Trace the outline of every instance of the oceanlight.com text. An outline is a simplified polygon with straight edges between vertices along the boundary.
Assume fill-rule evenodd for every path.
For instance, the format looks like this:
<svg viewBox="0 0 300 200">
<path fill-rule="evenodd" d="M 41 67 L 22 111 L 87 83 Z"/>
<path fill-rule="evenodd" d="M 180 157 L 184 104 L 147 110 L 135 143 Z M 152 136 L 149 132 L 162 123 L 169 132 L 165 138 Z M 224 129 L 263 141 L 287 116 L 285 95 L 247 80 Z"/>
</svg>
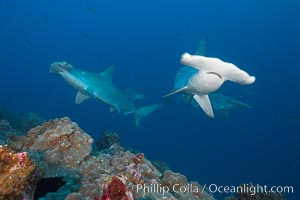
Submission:
<svg viewBox="0 0 300 200">
<path fill-rule="evenodd" d="M 209 184 L 211 185 L 204 185 L 204 189 L 205 187 L 209 192 L 214 193 L 220 193 L 231 194 L 242 193 L 246 193 L 250 195 L 255 195 L 258 193 L 276 193 L 289 194 L 293 194 L 294 192 L 294 187 L 292 186 L 270 186 L 257 184 L 255 185 L 250 184 L 246 184 L 238 186 L 229 186 L 213 184 Z"/>
</svg>

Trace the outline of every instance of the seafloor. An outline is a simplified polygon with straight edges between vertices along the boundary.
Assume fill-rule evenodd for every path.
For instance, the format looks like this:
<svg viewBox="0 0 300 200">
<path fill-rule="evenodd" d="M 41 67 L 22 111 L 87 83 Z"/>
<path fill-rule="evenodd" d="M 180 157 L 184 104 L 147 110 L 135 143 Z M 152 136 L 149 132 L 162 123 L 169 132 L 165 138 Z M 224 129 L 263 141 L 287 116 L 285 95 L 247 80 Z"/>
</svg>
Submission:
<svg viewBox="0 0 300 200">
<path fill-rule="evenodd" d="M 185 200 L 215 200 L 214 196 L 197 182 L 191 182 L 182 174 L 174 172 L 162 161 L 150 161 L 141 153 L 134 152 L 121 146 L 118 134 L 105 131 L 97 142 L 79 127 L 76 123 L 71 121 L 68 117 L 46 121 L 42 119 L 33 113 L 17 114 L 0 108 L 0 200 L 30 200 L 34 199 L 53 200 L 65 199 L 70 200 L 115 200 L 150 199 L 157 200 L 161 199 L 170 200 L 176 199 Z M 226 197 L 227 200 L 281 200 L 285 199 L 281 194 L 259 194 L 254 195 L 238 193 L 234 196 Z"/>
</svg>

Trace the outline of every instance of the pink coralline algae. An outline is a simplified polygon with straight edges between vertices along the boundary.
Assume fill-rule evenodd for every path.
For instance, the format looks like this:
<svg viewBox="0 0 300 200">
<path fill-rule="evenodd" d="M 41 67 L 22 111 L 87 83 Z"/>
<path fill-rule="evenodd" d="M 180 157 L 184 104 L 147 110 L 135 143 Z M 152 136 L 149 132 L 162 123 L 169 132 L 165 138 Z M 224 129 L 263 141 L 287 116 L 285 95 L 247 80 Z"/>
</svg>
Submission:
<svg viewBox="0 0 300 200">
<path fill-rule="evenodd" d="M 103 193 L 101 199 L 102 200 L 133 200 L 132 194 L 127 188 L 125 184 L 126 184 L 126 177 L 119 175 L 115 176 L 113 176 L 109 182 L 104 184 L 103 187 Z M 96 198 L 97 200 L 97 197 Z"/>
</svg>

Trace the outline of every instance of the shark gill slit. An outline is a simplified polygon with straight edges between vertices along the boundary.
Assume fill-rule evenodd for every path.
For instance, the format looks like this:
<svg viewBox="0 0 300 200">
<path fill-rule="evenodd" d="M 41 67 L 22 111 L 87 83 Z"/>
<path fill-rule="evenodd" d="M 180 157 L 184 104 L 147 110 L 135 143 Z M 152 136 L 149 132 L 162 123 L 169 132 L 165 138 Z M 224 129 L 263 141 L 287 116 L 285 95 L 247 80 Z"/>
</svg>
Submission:
<svg viewBox="0 0 300 200">
<path fill-rule="evenodd" d="M 221 79 L 222 79 L 222 77 L 219 73 L 213 72 L 208 72 L 205 74 L 213 74 L 217 76 Z"/>
</svg>

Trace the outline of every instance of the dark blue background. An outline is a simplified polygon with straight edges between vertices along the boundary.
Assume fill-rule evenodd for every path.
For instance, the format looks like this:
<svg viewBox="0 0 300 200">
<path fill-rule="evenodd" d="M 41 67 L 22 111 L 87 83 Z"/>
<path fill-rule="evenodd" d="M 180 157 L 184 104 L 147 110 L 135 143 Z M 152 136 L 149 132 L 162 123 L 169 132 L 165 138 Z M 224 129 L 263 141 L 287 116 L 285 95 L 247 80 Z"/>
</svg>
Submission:
<svg viewBox="0 0 300 200">
<path fill-rule="evenodd" d="M 87 132 L 96 138 L 105 130 L 116 131 L 121 137 L 123 145 L 143 151 L 151 159 L 160 159 L 166 161 L 174 171 L 183 173 L 191 180 L 196 180 L 203 184 L 215 183 L 225 185 L 236 185 L 246 182 L 273 185 L 294 185 L 296 192 L 299 187 L 299 149 L 300 117 L 299 94 L 300 16 L 299 12 L 300 4 L 296 0 L 284 1 L 277 0 L 253 1 L 190 0 L 182 1 L 139 0 L 83 1 L 61 0 L 37 0 L 23 1 L 1 0 L 0 7 L 0 106 L 19 112 L 34 112 L 47 119 L 68 116 L 75 121 Z M 113 81 L 120 88 L 134 88 L 146 94 L 147 100 L 138 102 L 138 105 L 147 105 L 161 100 L 161 96 L 171 90 L 176 72 L 181 66 L 179 62 L 180 56 L 185 50 L 193 54 L 203 35 L 207 42 L 206 55 L 219 58 L 233 63 L 258 78 L 255 84 L 250 86 L 241 86 L 226 82 L 222 89 L 225 94 L 248 103 L 253 107 L 249 110 L 243 109 L 233 112 L 228 120 L 218 114 L 213 122 L 199 109 L 192 108 L 175 101 L 144 119 L 141 128 L 137 129 L 134 124 L 132 116 L 122 116 L 117 113 L 110 113 L 108 106 L 90 100 L 77 107 L 74 103 L 76 91 L 57 76 L 50 74 L 49 67 L 53 61 L 68 61 L 76 67 L 99 73 L 114 63 L 118 66 Z M 297 199 L 295 193 L 289 199 Z"/>
</svg>

